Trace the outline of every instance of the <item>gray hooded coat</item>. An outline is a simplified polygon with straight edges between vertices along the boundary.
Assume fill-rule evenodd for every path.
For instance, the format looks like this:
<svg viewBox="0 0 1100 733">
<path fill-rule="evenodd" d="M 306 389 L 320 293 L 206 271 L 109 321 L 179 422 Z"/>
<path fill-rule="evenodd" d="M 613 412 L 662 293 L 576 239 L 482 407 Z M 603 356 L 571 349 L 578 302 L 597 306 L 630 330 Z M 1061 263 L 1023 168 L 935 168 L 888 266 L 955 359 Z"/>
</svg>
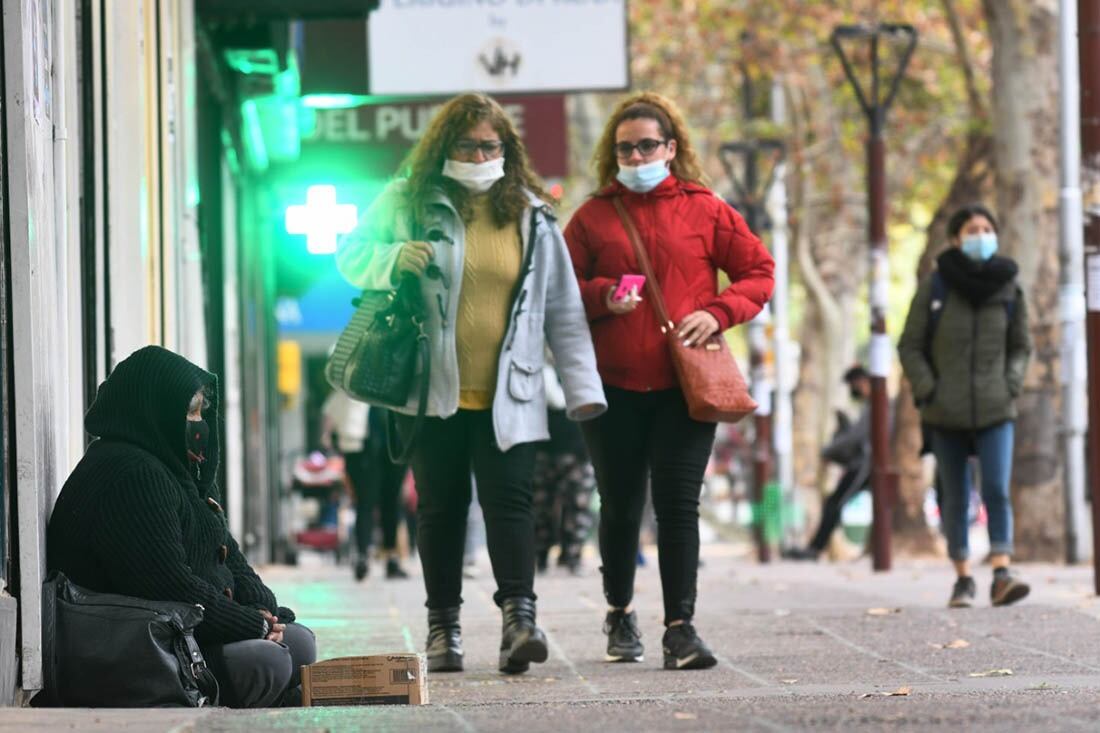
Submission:
<svg viewBox="0 0 1100 733">
<path fill-rule="evenodd" d="M 545 345 L 549 345 L 565 391 L 568 414 L 573 419 L 592 419 L 606 410 L 606 402 L 596 364 L 588 323 L 565 242 L 550 207 L 530 193 L 528 207 L 519 219 L 524 264 L 498 359 L 497 378 L 492 410 L 497 446 L 504 452 L 514 445 L 548 439 L 547 407 L 542 374 Z M 432 195 L 424 221 L 414 222 L 404 196 L 405 181 L 394 181 L 365 213 L 355 229 L 341 241 L 336 257 L 338 269 L 351 284 L 367 290 L 392 290 L 391 275 L 401 247 L 408 241 L 427 239 L 427 233 L 438 229 L 450 242 L 436 241 L 434 261 L 442 276 L 421 279 L 431 350 L 431 366 L 427 416 L 447 418 L 458 412 L 459 378 L 453 317 L 458 311 L 465 257 L 465 223 L 442 189 Z M 416 413 L 416 395 L 397 413 Z"/>
</svg>

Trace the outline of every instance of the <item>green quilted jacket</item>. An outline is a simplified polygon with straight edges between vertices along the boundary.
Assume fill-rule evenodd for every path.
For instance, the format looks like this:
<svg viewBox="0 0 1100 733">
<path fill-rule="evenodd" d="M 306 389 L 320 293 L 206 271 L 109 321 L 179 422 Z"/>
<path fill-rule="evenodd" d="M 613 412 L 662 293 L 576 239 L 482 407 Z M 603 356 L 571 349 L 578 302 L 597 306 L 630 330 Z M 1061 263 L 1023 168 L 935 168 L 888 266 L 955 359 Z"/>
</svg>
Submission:
<svg viewBox="0 0 1100 733">
<path fill-rule="evenodd" d="M 1031 350 L 1026 303 L 1022 292 L 1014 279 L 978 306 L 948 288 L 941 315 L 928 344 L 931 317 L 932 277 L 926 277 L 921 283 L 913 299 L 898 347 L 902 367 L 912 386 L 913 394 L 925 424 L 946 429 L 977 430 L 1016 418 L 1015 398 L 1020 394 Z M 1014 306 L 1005 305 L 1014 300 Z"/>
</svg>

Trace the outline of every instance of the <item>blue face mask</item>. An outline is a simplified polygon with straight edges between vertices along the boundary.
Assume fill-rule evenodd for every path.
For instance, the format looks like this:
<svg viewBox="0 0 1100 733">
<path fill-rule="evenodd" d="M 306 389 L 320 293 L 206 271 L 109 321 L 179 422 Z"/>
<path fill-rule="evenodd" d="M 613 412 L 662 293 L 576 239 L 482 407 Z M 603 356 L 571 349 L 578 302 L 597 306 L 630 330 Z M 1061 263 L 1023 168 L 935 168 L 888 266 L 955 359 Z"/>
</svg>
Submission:
<svg viewBox="0 0 1100 733">
<path fill-rule="evenodd" d="M 652 190 L 670 175 L 670 170 L 665 160 L 658 160 L 638 166 L 628 166 L 620 164 L 616 178 L 630 190 L 637 193 L 645 193 Z"/>
<path fill-rule="evenodd" d="M 963 239 L 961 245 L 961 249 L 966 256 L 973 260 L 981 262 L 990 259 L 996 252 L 998 248 L 998 242 L 997 235 L 993 233 L 985 233 L 981 234 L 968 236 Z"/>
</svg>

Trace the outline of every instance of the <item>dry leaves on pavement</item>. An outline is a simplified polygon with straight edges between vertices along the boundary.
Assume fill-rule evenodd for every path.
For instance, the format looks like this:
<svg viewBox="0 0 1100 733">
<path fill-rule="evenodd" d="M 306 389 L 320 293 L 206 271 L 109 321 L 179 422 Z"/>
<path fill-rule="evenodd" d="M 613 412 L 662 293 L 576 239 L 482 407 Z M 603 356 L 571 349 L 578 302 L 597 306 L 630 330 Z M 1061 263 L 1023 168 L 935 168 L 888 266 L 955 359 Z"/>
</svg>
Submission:
<svg viewBox="0 0 1100 733">
<path fill-rule="evenodd" d="M 877 607 L 867 609 L 866 614 L 872 616 L 886 616 L 901 613 L 901 608 L 885 608 Z"/>
<path fill-rule="evenodd" d="M 942 644 L 929 642 L 929 646 L 936 649 L 961 649 L 969 647 L 970 643 L 963 639 L 956 639 L 946 644 Z"/>
<path fill-rule="evenodd" d="M 892 692 L 884 692 L 866 693 L 860 696 L 863 699 L 875 697 L 906 697 L 910 695 L 911 691 L 910 687 L 906 686 L 903 686 Z"/>
<path fill-rule="evenodd" d="M 1004 668 L 1006 669 L 995 669 L 979 672 L 970 673 L 968 677 L 976 678 L 999 677 L 1010 676 L 1014 675 L 1011 669 Z"/>
</svg>

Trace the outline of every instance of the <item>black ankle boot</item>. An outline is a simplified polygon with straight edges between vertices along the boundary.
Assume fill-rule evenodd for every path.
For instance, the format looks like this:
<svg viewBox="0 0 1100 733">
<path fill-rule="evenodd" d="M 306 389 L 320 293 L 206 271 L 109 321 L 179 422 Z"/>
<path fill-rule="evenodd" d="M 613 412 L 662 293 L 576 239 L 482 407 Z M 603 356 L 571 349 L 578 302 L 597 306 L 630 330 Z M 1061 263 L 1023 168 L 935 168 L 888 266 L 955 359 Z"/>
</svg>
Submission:
<svg viewBox="0 0 1100 733">
<path fill-rule="evenodd" d="M 429 609 L 428 616 L 429 631 L 426 648 L 428 672 L 450 672 L 463 670 L 463 653 L 459 620 L 460 606 L 441 609 Z"/>
<path fill-rule="evenodd" d="M 519 674 L 527 671 L 531 662 L 540 663 L 545 662 L 548 656 L 547 641 L 544 633 L 536 626 L 535 619 L 536 613 L 535 602 L 527 597 L 506 599 L 502 605 L 503 627 L 499 666 L 500 671 L 509 674 Z"/>
</svg>

